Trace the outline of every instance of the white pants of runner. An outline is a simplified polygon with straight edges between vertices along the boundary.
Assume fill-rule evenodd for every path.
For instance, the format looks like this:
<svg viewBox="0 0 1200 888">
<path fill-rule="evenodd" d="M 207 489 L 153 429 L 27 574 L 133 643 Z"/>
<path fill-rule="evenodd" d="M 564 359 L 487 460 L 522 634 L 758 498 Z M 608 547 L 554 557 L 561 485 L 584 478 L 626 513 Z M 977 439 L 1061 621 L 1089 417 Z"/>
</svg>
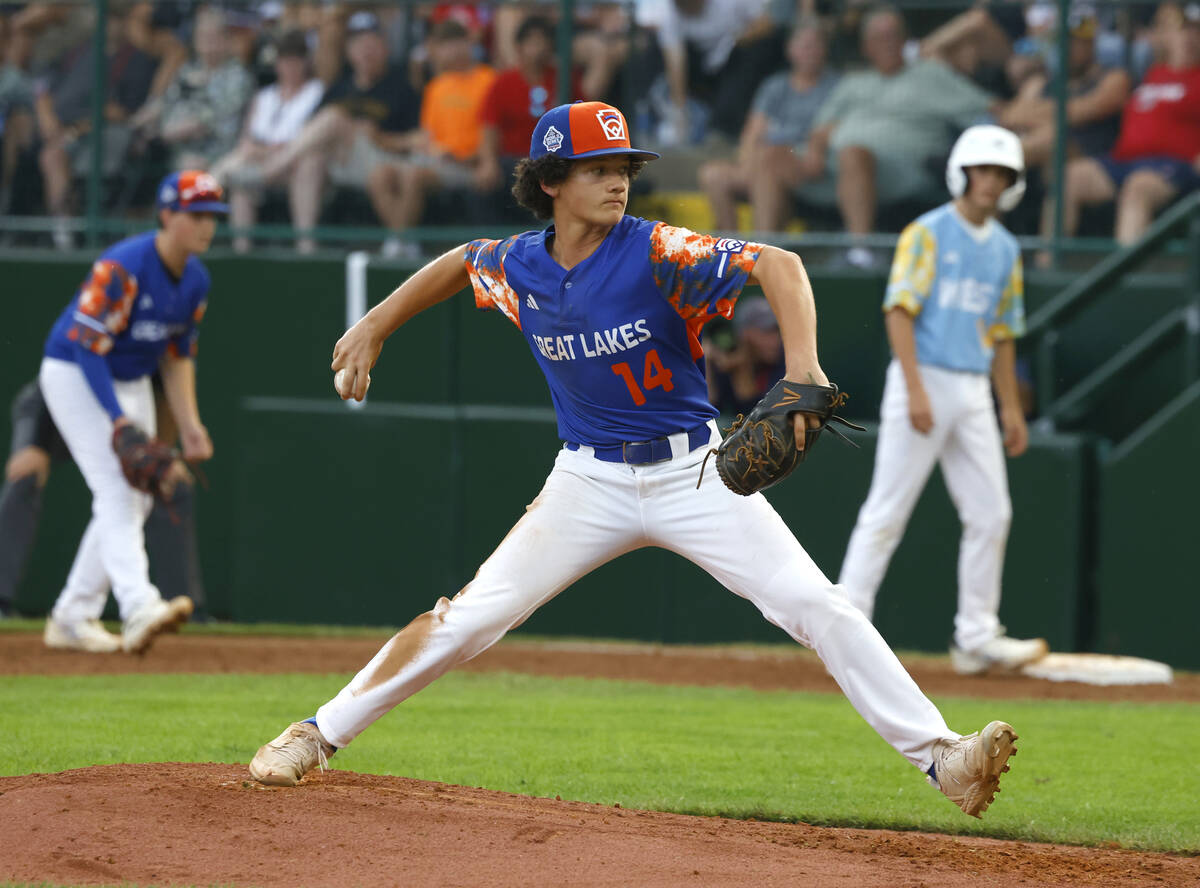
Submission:
<svg viewBox="0 0 1200 888">
<path fill-rule="evenodd" d="M 560 452 L 541 492 L 469 584 L 451 600 L 444 598 L 391 639 L 334 699 L 317 710 L 316 723 L 328 742 L 342 748 L 379 717 L 456 665 L 481 653 L 574 581 L 621 554 L 644 546 L 659 546 L 687 557 L 732 591 L 754 603 L 766 618 L 799 642 L 815 650 L 854 707 L 887 742 L 924 772 L 932 765 L 932 746 L 940 738 L 956 738 L 871 624 L 821 572 L 762 494 L 742 498 L 726 489 L 710 463 L 697 490 L 705 447 L 687 453 L 686 434 L 672 437 L 674 458 L 657 464 L 629 465 L 596 460 L 588 447 Z M 711 444 L 721 440 L 713 424 Z"/>
<path fill-rule="evenodd" d="M 993 405 L 991 384 L 988 375 L 951 371 L 921 364 L 919 371 L 931 405 L 934 426 L 928 435 L 916 431 L 909 422 L 907 389 L 901 367 L 894 359 L 888 369 L 883 397 L 875 465 L 870 490 L 850 539 L 839 580 L 856 606 L 871 618 L 876 594 L 915 505 L 935 464 L 939 465 L 962 524 L 958 564 L 958 599 L 953 642 L 963 650 L 973 650 L 1003 632 L 998 620 L 1004 552 L 1012 516 L 1002 441 Z"/>
<path fill-rule="evenodd" d="M 150 581 L 143 526 L 152 506 L 152 496 L 133 489 L 125 479 L 111 443 L 113 423 L 91 389 L 80 367 L 72 362 L 45 357 L 39 375 L 39 383 L 47 408 L 92 494 L 92 517 L 82 538 L 65 586 L 51 611 L 54 619 L 67 623 L 100 618 L 111 586 L 123 621 L 150 602 L 162 596 Z M 116 397 L 125 415 L 150 435 L 156 434 L 156 414 L 150 377 L 114 382 Z"/>
</svg>

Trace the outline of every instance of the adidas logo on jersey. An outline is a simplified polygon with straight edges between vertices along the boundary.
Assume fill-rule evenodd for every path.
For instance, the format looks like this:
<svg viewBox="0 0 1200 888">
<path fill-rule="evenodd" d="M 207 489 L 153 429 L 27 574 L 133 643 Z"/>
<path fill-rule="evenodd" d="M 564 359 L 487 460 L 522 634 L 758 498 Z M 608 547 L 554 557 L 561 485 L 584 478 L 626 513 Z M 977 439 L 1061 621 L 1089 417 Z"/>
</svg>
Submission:
<svg viewBox="0 0 1200 888">
<path fill-rule="evenodd" d="M 540 310 L 538 305 L 531 293 L 527 295 L 526 304 L 530 309 L 535 310 Z"/>
</svg>

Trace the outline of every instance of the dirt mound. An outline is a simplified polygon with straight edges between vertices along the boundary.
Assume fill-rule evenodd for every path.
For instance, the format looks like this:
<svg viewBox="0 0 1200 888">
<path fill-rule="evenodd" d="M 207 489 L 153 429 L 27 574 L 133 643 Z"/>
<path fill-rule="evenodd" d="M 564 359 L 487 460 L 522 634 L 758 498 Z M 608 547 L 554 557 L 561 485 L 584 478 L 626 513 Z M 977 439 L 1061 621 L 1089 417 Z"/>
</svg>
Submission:
<svg viewBox="0 0 1200 888">
<path fill-rule="evenodd" d="M 311 775 L 295 789 L 267 789 L 250 782 L 242 765 L 165 763 L 102 766 L 54 774 L 0 778 L 0 880 L 85 884 L 111 883 L 264 886 L 511 886 L 546 885 L 597 886 L 826 885 L 885 886 L 1072 885 L 1195 886 L 1200 875 L 1200 860 L 1175 856 L 929 835 L 700 818 L 520 796 L 470 788 L 337 771 Z"/>
<path fill-rule="evenodd" d="M 219 764 L 113 765 L 0 780 L 0 880 L 74 884 L 293 886 L 583 886 L 831 885 L 882 886 L 1076 885 L 1189 886 L 1200 884 L 1200 858 L 929 835 L 700 818 L 543 799 L 403 779 L 333 771 L 310 776 L 296 789 L 266 789 L 249 781 L 244 766 Z M 460 668 L 691 684 L 837 692 L 816 656 L 804 651 L 522 642 L 511 639 Z M 0 675 L 141 672 L 355 673 L 388 636 L 349 639 L 222 636 L 189 633 L 161 639 L 145 657 L 87 655 L 47 651 L 36 634 L 0 634 Z M 931 695 L 1117 700 L 1200 701 L 1200 675 L 1179 675 L 1172 686 L 1105 688 L 1010 677 L 961 678 L 941 658 L 904 658 L 915 679 Z"/>
</svg>

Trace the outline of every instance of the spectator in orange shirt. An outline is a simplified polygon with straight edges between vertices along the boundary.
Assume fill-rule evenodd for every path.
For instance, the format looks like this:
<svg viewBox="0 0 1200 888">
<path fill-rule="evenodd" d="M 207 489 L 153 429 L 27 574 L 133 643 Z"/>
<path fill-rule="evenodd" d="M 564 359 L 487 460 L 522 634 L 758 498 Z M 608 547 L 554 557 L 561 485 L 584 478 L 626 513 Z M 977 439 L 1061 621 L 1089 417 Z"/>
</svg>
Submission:
<svg viewBox="0 0 1200 888">
<path fill-rule="evenodd" d="M 370 174 L 367 185 L 368 194 L 378 215 L 393 233 L 383 245 L 383 255 L 417 259 L 421 252 L 416 245 L 401 239 L 400 232 L 419 224 L 424 210 L 426 194 L 432 189 L 474 187 L 480 158 L 481 132 L 481 109 L 496 76 L 492 67 L 474 61 L 473 44 L 466 28 L 458 20 L 448 19 L 437 24 L 430 35 L 430 57 L 437 74 L 425 88 L 420 115 L 421 136 L 417 150 L 408 158 L 378 165 Z"/>
</svg>

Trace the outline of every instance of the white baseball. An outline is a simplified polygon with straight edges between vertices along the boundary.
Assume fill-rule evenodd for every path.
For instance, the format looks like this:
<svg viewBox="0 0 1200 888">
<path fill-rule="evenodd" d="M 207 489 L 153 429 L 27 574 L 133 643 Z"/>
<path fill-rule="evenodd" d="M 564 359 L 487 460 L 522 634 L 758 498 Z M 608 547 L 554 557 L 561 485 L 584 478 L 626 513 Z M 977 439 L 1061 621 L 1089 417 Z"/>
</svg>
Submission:
<svg viewBox="0 0 1200 888">
<path fill-rule="evenodd" d="M 334 378 L 334 386 L 339 396 L 345 400 L 354 396 L 352 379 L 347 369 L 344 368 L 337 371 Z M 366 388 L 369 389 L 371 378 L 368 373 L 366 383 Z"/>
</svg>

